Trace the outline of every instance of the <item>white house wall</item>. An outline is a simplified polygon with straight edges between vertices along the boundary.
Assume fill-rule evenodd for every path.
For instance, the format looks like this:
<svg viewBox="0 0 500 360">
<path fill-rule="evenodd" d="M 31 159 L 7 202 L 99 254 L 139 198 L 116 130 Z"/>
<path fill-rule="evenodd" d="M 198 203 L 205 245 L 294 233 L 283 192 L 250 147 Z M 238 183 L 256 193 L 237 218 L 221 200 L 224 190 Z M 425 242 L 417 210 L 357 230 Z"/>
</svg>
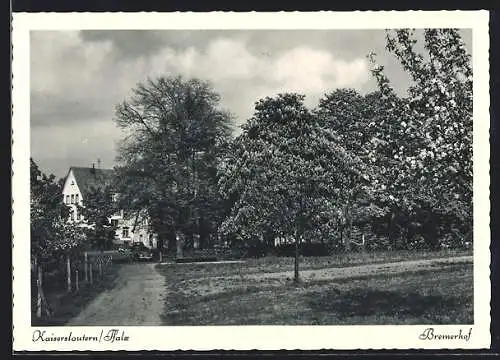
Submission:
<svg viewBox="0 0 500 360">
<path fill-rule="evenodd" d="M 151 232 L 149 227 L 146 221 L 141 221 L 136 224 L 135 223 L 136 220 L 135 217 L 128 218 L 118 217 L 113 217 L 112 220 L 118 220 L 118 224 L 116 230 L 116 243 L 125 245 L 126 244 L 130 245 L 134 243 L 142 242 L 146 247 L 151 247 L 156 248 L 157 246 L 156 236 L 152 235 L 152 244 L 150 244 L 150 237 L 153 233 Z M 128 236 L 126 237 L 123 236 L 123 231 L 125 227 L 128 227 Z M 134 223 L 136 228 L 134 230 Z"/>
<path fill-rule="evenodd" d="M 63 198 L 63 202 L 71 208 L 75 215 L 74 215 L 77 222 L 78 220 L 78 212 L 76 204 L 81 206 L 83 203 L 82 195 L 75 178 L 72 170 L 70 170 L 63 187 L 63 192 L 62 190 Z M 71 202 L 71 198 L 72 194 L 75 201 Z M 68 204 L 67 199 L 70 199 Z M 78 201 L 76 201 L 77 197 Z"/>
<path fill-rule="evenodd" d="M 109 218 L 110 223 L 114 220 L 118 221 L 116 232 L 115 243 L 119 245 L 128 243 L 129 244 L 141 242 L 147 247 L 151 247 L 150 242 L 150 237 L 153 233 L 149 228 L 147 220 L 140 221 L 136 226 L 133 232 L 135 220 L 136 220 L 134 216 L 130 217 L 125 216 L 124 211 L 121 210 Z M 84 206 L 84 200 L 72 170 L 70 170 L 67 176 L 62 190 L 63 198 L 63 202 L 72 209 L 75 217 L 68 220 L 81 223 L 82 226 L 88 226 L 81 215 L 79 219 L 78 216 L 76 198 L 78 198 L 78 205 Z M 123 227 L 129 227 L 129 236 L 124 238 L 123 234 Z M 156 249 L 157 245 L 156 235 L 152 235 L 152 247 Z M 75 200 L 71 204 L 71 194 Z M 65 201 L 69 195 L 69 204 Z"/>
</svg>

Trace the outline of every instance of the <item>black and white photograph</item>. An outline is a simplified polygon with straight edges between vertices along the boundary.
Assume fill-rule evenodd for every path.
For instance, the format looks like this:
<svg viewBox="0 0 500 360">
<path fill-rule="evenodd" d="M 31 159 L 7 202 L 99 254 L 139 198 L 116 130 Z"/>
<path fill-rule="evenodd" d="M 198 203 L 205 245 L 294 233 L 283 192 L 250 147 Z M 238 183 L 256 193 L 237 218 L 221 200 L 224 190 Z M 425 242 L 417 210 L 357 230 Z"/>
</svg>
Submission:
<svg viewBox="0 0 500 360">
<path fill-rule="evenodd" d="M 456 19 L 442 15 L 372 14 L 372 28 L 360 16 L 358 27 L 340 14 L 303 16 L 309 27 L 282 13 L 256 20 L 259 14 L 224 14 L 168 15 L 172 25 L 159 25 L 162 14 L 141 17 L 144 27 L 137 27 L 132 13 L 105 24 L 102 17 L 93 24 L 91 15 L 40 19 L 40 24 L 20 17 L 19 43 L 24 43 L 24 59 L 16 58 L 14 41 L 13 75 L 23 73 L 14 85 L 13 129 L 14 165 L 14 251 L 14 313 L 26 333 L 18 345 L 23 349 L 173 349 L 218 348 L 298 348 L 303 340 L 305 348 L 471 348 L 489 346 L 489 285 L 488 72 L 488 63 L 487 12 L 455 12 Z M 296 339 L 309 333 L 313 340 Z"/>
</svg>

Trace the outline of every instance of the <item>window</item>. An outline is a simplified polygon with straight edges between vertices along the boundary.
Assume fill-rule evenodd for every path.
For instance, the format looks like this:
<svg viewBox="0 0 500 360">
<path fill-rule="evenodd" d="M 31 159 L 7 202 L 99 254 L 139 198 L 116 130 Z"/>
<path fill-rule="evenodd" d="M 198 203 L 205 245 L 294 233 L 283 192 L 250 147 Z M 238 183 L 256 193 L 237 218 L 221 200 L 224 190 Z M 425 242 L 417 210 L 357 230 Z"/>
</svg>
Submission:
<svg viewBox="0 0 500 360">
<path fill-rule="evenodd" d="M 68 195 L 66 195 L 66 204 L 69 204 L 70 202 L 70 196 Z"/>
<path fill-rule="evenodd" d="M 74 194 L 71 194 L 71 204 L 74 204 L 75 196 Z"/>
<path fill-rule="evenodd" d="M 129 227 L 123 227 L 122 230 L 122 238 L 129 238 Z"/>
<path fill-rule="evenodd" d="M 78 205 L 79 201 L 79 194 L 76 194 L 75 197 L 75 203 L 77 203 Z"/>
<path fill-rule="evenodd" d="M 111 226 L 116 227 L 118 226 L 118 219 L 111 219 Z"/>
</svg>

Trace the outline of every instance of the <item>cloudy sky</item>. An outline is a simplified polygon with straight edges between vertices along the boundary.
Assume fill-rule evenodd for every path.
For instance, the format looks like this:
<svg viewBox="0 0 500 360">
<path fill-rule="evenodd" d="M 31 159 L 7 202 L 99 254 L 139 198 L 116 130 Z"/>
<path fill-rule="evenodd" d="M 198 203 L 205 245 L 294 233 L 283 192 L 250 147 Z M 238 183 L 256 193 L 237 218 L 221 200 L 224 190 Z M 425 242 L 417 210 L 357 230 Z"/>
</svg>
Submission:
<svg viewBox="0 0 500 360">
<path fill-rule="evenodd" d="M 385 53 L 385 33 L 380 30 L 297 30 L 269 31 L 265 30 L 217 31 L 197 30 L 141 31 L 33 31 L 30 38 L 31 66 L 31 154 L 44 172 L 63 177 L 70 166 L 90 166 L 100 158 L 103 168 L 115 165 L 116 143 L 122 136 L 113 119 L 115 105 L 127 98 L 137 83 L 160 75 L 181 75 L 209 80 L 222 97 L 222 106 L 235 114 L 237 124 L 243 123 L 253 112 L 253 104 L 260 98 L 286 91 L 295 91 L 305 94 L 309 106 L 314 107 L 323 94 L 336 88 L 349 87 L 364 93 L 375 90 L 375 84 L 370 74 L 366 55 L 373 50 L 398 91 L 404 92 L 409 80 L 393 57 Z M 471 31 L 462 33 L 470 51 L 471 45 Z"/>
</svg>

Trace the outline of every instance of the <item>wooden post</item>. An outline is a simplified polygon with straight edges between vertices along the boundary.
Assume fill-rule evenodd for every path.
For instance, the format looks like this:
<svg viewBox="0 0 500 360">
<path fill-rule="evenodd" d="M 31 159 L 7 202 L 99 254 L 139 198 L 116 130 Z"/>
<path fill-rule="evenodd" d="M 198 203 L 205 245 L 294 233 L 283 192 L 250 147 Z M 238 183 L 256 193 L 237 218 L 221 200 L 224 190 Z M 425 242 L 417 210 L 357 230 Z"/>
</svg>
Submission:
<svg viewBox="0 0 500 360">
<path fill-rule="evenodd" d="M 75 290 L 78 291 L 79 289 L 79 272 L 77 269 L 75 272 Z"/>
<path fill-rule="evenodd" d="M 294 282 L 297 283 L 299 282 L 299 239 L 300 238 L 296 237 L 295 242 L 295 249 L 294 268 Z"/>
<path fill-rule="evenodd" d="M 176 255 L 178 259 L 184 258 L 183 257 L 183 240 L 184 234 L 183 234 L 179 232 L 179 233 L 176 234 L 176 247 L 177 253 Z"/>
<path fill-rule="evenodd" d="M 90 281 L 91 285 L 93 282 L 93 274 L 92 265 L 92 261 L 89 265 L 89 269 Z"/>
<path fill-rule="evenodd" d="M 37 266 L 37 310 L 36 314 L 39 319 L 42 315 L 42 270 L 41 266 Z"/>
<path fill-rule="evenodd" d="M 86 251 L 84 254 L 84 270 L 85 282 L 88 282 L 88 254 Z"/>
<path fill-rule="evenodd" d="M 68 253 L 67 258 L 67 291 L 70 292 L 71 292 L 71 287 L 72 289 L 71 282 L 71 269 L 70 256 Z"/>
</svg>

